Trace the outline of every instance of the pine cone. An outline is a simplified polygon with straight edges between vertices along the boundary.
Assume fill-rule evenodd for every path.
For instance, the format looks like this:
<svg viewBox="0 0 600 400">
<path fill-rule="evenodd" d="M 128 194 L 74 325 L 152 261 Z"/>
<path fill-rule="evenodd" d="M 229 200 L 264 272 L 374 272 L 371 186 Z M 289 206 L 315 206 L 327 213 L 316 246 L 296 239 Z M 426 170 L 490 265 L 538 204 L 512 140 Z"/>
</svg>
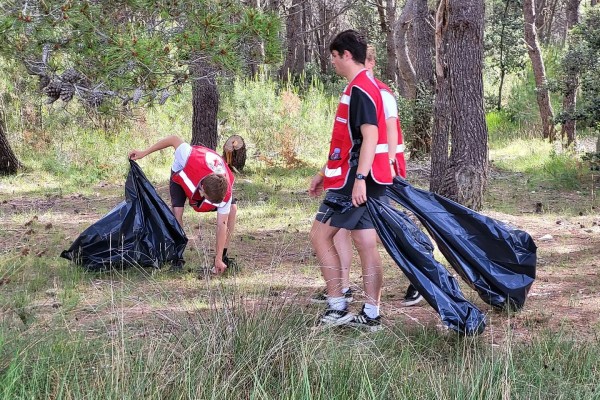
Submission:
<svg viewBox="0 0 600 400">
<path fill-rule="evenodd" d="M 104 100 L 104 96 L 103 93 L 94 91 L 88 96 L 87 100 L 88 104 L 92 107 L 96 108 L 100 106 Z"/>
<path fill-rule="evenodd" d="M 50 99 L 57 100 L 60 96 L 61 92 L 62 84 L 59 80 L 52 80 L 43 90 L 43 91 Z"/>
<path fill-rule="evenodd" d="M 74 83 L 78 83 L 82 78 L 81 74 L 73 68 L 69 68 L 62 73 L 61 79 L 63 82 Z"/>
<path fill-rule="evenodd" d="M 47 75 L 42 75 L 44 76 L 40 76 L 39 81 L 39 89 L 42 90 L 49 84 L 51 80 L 50 79 Z"/>
<path fill-rule="evenodd" d="M 60 99 L 64 102 L 68 102 L 73 99 L 74 91 L 74 87 L 72 84 L 68 83 L 64 83 L 61 88 L 60 97 Z"/>
</svg>

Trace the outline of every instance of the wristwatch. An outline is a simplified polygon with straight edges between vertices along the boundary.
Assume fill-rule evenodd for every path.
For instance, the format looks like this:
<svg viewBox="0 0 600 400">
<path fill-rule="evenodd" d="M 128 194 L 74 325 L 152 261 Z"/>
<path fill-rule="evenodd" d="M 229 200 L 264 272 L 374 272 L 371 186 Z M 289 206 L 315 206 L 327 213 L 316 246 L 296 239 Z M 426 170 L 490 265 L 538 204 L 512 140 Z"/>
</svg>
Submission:
<svg viewBox="0 0 600 400">
<path fill-rule="evenodd" d="M 355 178 L 358 180 L 363 180 L 365 179 L 365 175 L 361 174 L 362 173 L 357 173 Z"/>
</svg>

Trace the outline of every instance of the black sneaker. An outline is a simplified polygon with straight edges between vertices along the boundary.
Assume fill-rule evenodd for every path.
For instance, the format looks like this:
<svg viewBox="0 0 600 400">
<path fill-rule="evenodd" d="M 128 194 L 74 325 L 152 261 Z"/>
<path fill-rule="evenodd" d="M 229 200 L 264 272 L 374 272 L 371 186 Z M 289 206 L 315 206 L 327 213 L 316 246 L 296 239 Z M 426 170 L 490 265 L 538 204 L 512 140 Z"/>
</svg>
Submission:
<svg viewBox="0 0 600 400">
<path fill-rule="evenodd" d="M 353 319 L 354 315 L 346 310 L 339 310 L 327 309 L 324 314 L 320 318 L 320 325 L 337 326 L 346 324 Z"/>
<path fill-rule="evenodd" d="M 223 256 L 222 259 L 226 266 L 227 267 L 225 271 L 226 274 L 236 273 L 240 272 L 240 266 L 235 260 L 235 259 L 227 257 L 228 256 Z"/>
<path fill-rule="evenodd" d="M 313 303 L 322 304 L 327 303 L 327 299 L 328 297 L 326 293 L 326 289 L 314 295 L 310 300 Z M 344 293 L 345 300 L 346 298 L 347 303 L 349 303 L 353 302 L 353 293 L 352 289 L 347 289 L 349 290 Z"/>
<path fill-rule="evenodd" d="M 423 296 L 417 291 L 415 287 L 411 284 L 408 288 L 406 294 L 404 298 L 401 302 L 401 306 L 407 307 L 416 305 L 422 301 L 423 300 Z"/>
<path fill-rule="evenodd" d="M 351 321 L 347 325 L 367 330 L 373 332 L 378 331 L 383 328 L 381 321 L 381 317 L 380 315 L 375 318 L 371 318 L 366 315 L 364 311 L 364 304 L 363 308 L 359 314 L 355 315 Z"/>
</svg>

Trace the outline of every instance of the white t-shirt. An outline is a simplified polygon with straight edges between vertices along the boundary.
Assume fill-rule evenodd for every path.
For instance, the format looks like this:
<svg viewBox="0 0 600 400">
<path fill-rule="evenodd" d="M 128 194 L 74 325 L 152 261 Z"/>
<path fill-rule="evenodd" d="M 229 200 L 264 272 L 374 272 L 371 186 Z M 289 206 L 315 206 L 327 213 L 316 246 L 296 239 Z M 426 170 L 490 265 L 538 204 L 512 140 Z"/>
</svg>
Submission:
<svg viewBox="0 0 600 400">
<path fill-rule="evenodd" d="M 176 148 L 174 155 L 174 161 L 171 168 L 175 173 L 182 170 L 186 164 L 192 150 L 192 146 L 187 143 L 183 143 Z M 228 202 L 223 205 L 217 207 L 217 214 L 229 214 L 230 212 L 233 196 L 231 196 Z"/>
<path fill-rule="evenodd" d="M 383 102 L 385 119 L 394 118 L 398 118 L 397 103 L 393 95 L 386 90 L 380 90 Z"/>
</svg>

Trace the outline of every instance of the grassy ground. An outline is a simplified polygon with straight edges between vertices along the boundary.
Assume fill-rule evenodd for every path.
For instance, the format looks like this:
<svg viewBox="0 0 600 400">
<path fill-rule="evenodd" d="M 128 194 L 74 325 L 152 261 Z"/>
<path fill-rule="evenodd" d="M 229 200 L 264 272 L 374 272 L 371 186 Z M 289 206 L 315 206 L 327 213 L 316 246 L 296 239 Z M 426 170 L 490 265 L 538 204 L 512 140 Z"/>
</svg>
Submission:
<svg viewBox="0 0 600 400">
<path fill-rule="evenodd" d="M 384 253 L 385 279 L 382 306 L 385 329 L 373 335 L 350 329 L 318 330 L 313 323 L 322 310 L 307 299 L 323 285 L 307 235 L 319 201 L 309 199 L 305 190 L 323 155 L 316 138 L 327 133 L 331 102 L 313 99 L 308 103 L 290 91 L 260 103 L 271 111 L 253 117 L 254 125 L 240 117 L 221 134 L 242 133 L 248 141 L 251 158 L 236 184 L 240 210 L 237 231 L 229 251 L 242 267 L 241 273 L 215 278 L 204 273 L 212 256 L 214 216 L 185 211 L 184 226 L 190 240 L 185 254 L 187 271 L 177 275 L 164 270 L 134 268 L 98 274 L 88 273 L 58 257 L 81 232 L 122 200 L 127 149 L 143 146 L 170 131 L 176 123 L 186 124 L 174 114 L 152 115 L 114 136 L 67 127 L 44 145 L 16 147 L 29 168 L 17 176 L 0 178 L 0 397 L 5 398 L 144 398 L 169 399 L 224 398 L 289 399 L 456 398 L 464 399 L 599 398 L 600 315 L 600 217 L 598 212 L 600 180 L 572 157 L 534 139 L 491 144 L 492 168 L 484 213 L 530 232 L 539 247 L 538 276 L 523 311 L 509 315 L 493 311 L 461 282 L 465 295 L 487 314 L 488 328 L 480 337 L 462 338 L 442 328 L 436 313 L 427 305 L 405 309 L 399 306 L 408 281 Z M 165 200 L 168 196 L 168 151 L 141 160 L 140 164 Z M 411 160 L 408 173 L 416 186 L 427 187 L 428 162 Z M 262 99 L 261 88 L 248 86 L 245 95 L 226 99 L 229 108 L 239 108 L 241 99 Z M 361 308 L 360 271 L 356 264 L 351 275 L 359 296 L 352 310 Z M 297 127 L 292 121 L 311 119 L 311 125 Z M 270 114 L 274 120 L 256 120 Z"/>
</svg>

